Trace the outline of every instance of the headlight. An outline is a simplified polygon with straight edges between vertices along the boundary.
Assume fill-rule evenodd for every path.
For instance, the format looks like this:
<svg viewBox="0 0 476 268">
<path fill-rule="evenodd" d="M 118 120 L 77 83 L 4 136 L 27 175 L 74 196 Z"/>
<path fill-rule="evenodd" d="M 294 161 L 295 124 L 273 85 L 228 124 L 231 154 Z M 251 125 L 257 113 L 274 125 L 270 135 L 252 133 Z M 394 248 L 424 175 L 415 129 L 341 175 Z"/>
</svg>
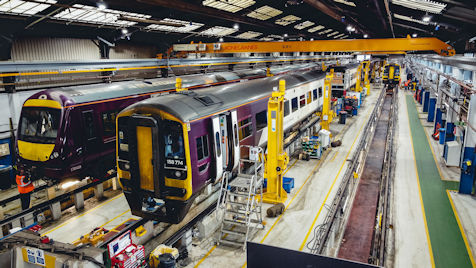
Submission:
<svg viewBox="0 0 476 268">
<path fill-rule="evenodd" d="M 130 164 L 129 163 L 125 163 L 124 166 L 125 170 L 130 170 Z"/>
<path fill-rule="evenodd" d="M 57 152 L 55 152 L 51 154 L 50 159 L 54 159 L 58 157 L 59 155 L 59 153 Z"/>
<path fill-rule="evenodd" d="M 176 177 L 180 177 L 182 175 L 180 171 L 176 171 L 175 174 Z"/>
</svg>

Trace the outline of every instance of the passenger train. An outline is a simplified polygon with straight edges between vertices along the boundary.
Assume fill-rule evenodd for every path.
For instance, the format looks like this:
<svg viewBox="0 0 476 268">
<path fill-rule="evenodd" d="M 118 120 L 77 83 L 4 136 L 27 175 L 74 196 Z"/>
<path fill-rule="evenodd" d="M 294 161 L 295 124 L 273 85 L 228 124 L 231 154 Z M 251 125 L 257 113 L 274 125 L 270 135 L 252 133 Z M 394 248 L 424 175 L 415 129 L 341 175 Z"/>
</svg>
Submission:
<svg viewBox="0 0 476 268">
<path fill-rule="evenodd" d="M 385 64 L 382 79 L 383 84 L 388 85 L 398 85 L 400 82 L 400 65 L 395 63 Z"/>
<path fill-rule="evenodd" d="M 34 94 L 25 101 L 22 108 L 17 134 L 18 168 L 29 172 L 33 180 L 44 178 L 52 180 L 60 180 L 90 176 L 100 179 L 107 177 L 110 170 L 114 168 L 115 163 L 116 115 L 123 109 L 132 104 L 145 99 L 159 96 L 175 91 L 175 78 L 161 78 L 139 81 L 130 81 L 57 88 L 40 91 Z M 183 76 L 183 87 L 193 89 L 265 77 L 266 69 L 248 69 L 226 72 Z M 315 68 L 317 64 L 303 64 L 283 67 L 272 67 L 271 72 L 276 74 L 309 68 Z"/>
<path fill-rule="evenodd" d="M 241 83 L 218 86 L 196 91 L 186 91 L 138 102 L 119 113 L 117 121 L 117 166 L 118 176 L 133 215 L 164 222 L 178 223 L 185 217 L 194 199 L 206 185 L 217 181 L 222 177 L 224 170 L 233 171 L 238 168 L 240 155 L 240 145 L 265 146 L 267 141 L 267 104 L 273 90 L 281 79 L 286 80 L 286 87 L 284 107 L 284 124 L 285 132 L 308 118 L 311 114 L 321 109 L 323 102 L 322 89 L 324 85 L 325 73 L 317 69 L 305 72 L 288 74 L 278 77 L 270 77 Z M 343 91 L 351 87 L 342 87 Z M 345 65 L 341 69 L 345 71 Z"/>
<path fill-rule="evenodd" d="M 357 78 L 357 72 L 359 65 L 358 63 L 354 64 L 350 64 L 339 66 L 330 66 L 329 68 L 334 69 L 334 73 L 331 84 L 332 90 L 332 97 L 336 98 L 340 98 L 346 95 L 346 90 L 351 89 L 349 88 L 355 87 Z"/>
</svg>

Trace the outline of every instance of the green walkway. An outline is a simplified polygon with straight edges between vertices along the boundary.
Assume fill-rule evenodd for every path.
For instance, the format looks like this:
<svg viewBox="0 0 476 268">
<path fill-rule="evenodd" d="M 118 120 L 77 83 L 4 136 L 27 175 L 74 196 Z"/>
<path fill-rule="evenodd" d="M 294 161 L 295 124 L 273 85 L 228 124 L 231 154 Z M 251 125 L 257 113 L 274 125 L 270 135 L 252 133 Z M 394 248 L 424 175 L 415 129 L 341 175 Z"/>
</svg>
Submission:
<svg viewBox="0 0 476 268">
<path fill-rule="evenodd" d="M 458 183 L 441 180 L 436 164 L 422 125 L 418 116 L 415 103 L 412 95 L 406 95 L 406 101 L 417 167 L 421 191 L 421 196 L 423 201 L 428 230 L 430 238 L 434 261 L 436 267 L 446 267 L 450 268 L 472 267 L 471 261 L 466 248 L 463 238 L 446 192 L 446 189 L 457 189 Z"/>
</svg>

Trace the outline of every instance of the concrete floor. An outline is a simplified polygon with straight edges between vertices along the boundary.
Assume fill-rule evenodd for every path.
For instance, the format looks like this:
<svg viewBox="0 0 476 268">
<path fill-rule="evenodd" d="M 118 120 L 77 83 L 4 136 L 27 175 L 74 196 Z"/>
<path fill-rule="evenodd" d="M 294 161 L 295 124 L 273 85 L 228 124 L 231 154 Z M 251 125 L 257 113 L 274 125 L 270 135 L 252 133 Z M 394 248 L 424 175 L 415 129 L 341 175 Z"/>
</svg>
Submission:
<svg viewBox="0 0 476 268">
<path fill-rule="evenodd" d="M 78 239 L 83 235 L 88 233 L 97 227 L 103 227 L 108 230 L 110 230 L 131 218 L 138 219 L 130 213 L 130 209 L 123 194 L 122 193 L 99 203 L 95 206 L 73 217 L 69 218 L 64 217 L 56 223 L 40 231 L 41 235 L 46 235 L 55 240 L 66 243 L 71 243 Z"/>
<path fill-rule="evenodd" d="M 330 204 L 337 191 L 341 179 L 348 164 L 347 159 L 360 139 L 363 127 L 375 105 L 379 92 L 372 92 L 367 98 L 357 117 L 351 118 L 347 121 L 348 129 L 339 137 L 343 142 L 342 146 L 330 149 L 326 158 L 321 160 L 297 161 L 288 171 L 286 176 L 295 178 L 295 188 L 286 200 L 286 210 L 282 217 L 274 218 L 265 218 L 266 222 L 265 229 L 258 232 L 251 241 L 297 250 L 309 251 L 305 245 L 311 241 L 314 228 L 323 222 L 326 212 L 326 204 Z M 212 239 L 196 243 L 189 254 L 193 262 L 187 267 L 219 267 L 226 263 L 228 267 L 241 267 L 245 265 L 246 259 L 245 253 L 239 249 L 233 249 L 223 246 L 214 247 Z M 330 128 L 336 134 L 335 122 Z M 265 204 L 263 209 L 267 209 L 269 205 Z M 337 125 L 341 130 L 343 126 Z"/>
<path fill-rule="evenodd" d="M 411 140 L 410 131 L 404 92 L 400 90 L 398 96 L 398 104 L 399 102 L 397 130 L 395 136 L 397 145 L 396 168 L 394 182 L 394 191 L 392 203 L 392 208 L 394 223 L 395 245 L 394 267 L 431 267 L 431 261 L 423 214 L 416 168 Z"/>
<path fill-rule="evenodd" d="M 456 211 L 459 222 L 460 228 L 463 228 L 467 245 L 471 248 L 473 259 L 476 254 L 476 197 L 470 195 L 462 194 L 452 191 L 448 191 L 450 197 L 452 201 L 454 207 Z"/>
</svg>

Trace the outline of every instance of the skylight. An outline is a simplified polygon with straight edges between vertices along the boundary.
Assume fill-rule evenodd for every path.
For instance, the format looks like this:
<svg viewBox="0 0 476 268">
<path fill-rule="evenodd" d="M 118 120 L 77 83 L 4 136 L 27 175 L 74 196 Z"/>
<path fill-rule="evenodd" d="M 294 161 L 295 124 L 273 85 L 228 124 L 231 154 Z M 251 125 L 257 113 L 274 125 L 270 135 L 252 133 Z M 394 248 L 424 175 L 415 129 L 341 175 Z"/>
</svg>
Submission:
<svg viewBox="0 0 476 268">
<path fill-rule="evenodd" d="M 395 18 L 403 20 L 417 23 L 425 25 L 428 25 L 429 23 L 430 22 L 425 22 L 421 20 L 414 19 L 410 17 L 407 16 L 394 13 L 394 16 Z"/>
<path fill-rule="evenodd" d="M 0 12 L 5 13 L 13 13 L 18 14 L 33 15 L 38 13 L 42 11 L 51 6 L 51 4 L 55 4 L 58 2 L 55 0 L 39 0 L 34 2 L 30 2 L 18 0 L 0 0 Z"/>
<path fill-rule="evenodd" d="M 324 26 L 320 25 L 313 27 L 308 29 L 308 32 L 314 33 L 315 32 L 325 28 Z"/>
<path fill-rule="evenodd" d="M 329 34 L 327 34 L 327 37 L 331 37 L 339 33 L 340 32 L 335 31 Z"/>
<path fill-rule="evenodd" d="M 249 31 L 242 33 L 234 37 L 244 39 L 250 39 L 258 37 L 259 36 L 263 34 L 261 33 L 252 31 Z"/>
<path fill-rule="evenodd" d="M 264 37 L 258 40 L 262 41 L 272 41 L 275 39 L 268 37 Z"/>
<path fill-rule="evenodd" d="M 255 1 L 251 0 L 205 0 L 201 3 L 205 6 L 206 6 L 226 11 L 233 13 L 235 13 L 243 9 L 253 5 L 255 4 Z"/>
<path fill-rule="evenodd" d="M 201 32 L 200 33 L 204 35 L 213 36 L 225 36 L 234 33 L 238 31 L 237 29 L 224 27 L 220 26 L 215 26 L 213 27 L 208 29 Z"/>
<path fill-rule="evenodd" d="M 127 12 L 109 9 L 100 9 L 96 7 L 82 5 L 78 4 L 74 4 L 73 7 L 67 9 L 55 15 L 54 18 L 62 20 L 83 22 L 87 23 L 100 24 L 104 24 L 116 26 L 131 26 L 137 24 L 137 22 L 124 20 L 120 20 L 120 16 L 139 19 L 148 19 L 152 16 L 143 14 Z"/>
<path fill-rule="evenodd" d="M 275 21 L 275 23 L 280 25 L 285 26 L 291 24 L 300 20 L 301 20 L 301 18 L 293 15 L 288 15 L 286 16 L 281 18 Z"/>
<path fill-rule="evenodd" d="M 345 35 L 346 34 L 342 33 L 340 34 L 333 37 L 335 38 L 339 38 Z"/>
<path fill-rule="evenodd" d="M 413 9 L 420 10 L 437 14 L 441 13 L 443 10 L 448 5 L 434 1 L 426 0 L 392 0 L 393 4 L 402 6 Z"/>
<path fill-rule="evenodd" d="M 335 2 L 347 5 L 349 6 L 356 7 L 355 3 L 350 1 L 342 0 L 334 0 Z"/>
<path fill-rule="evenodd" d="M 272 34 L 267 36 L 268 38 L 279 39 L 283 39 L 283 37 L 279 35 L 274 35 Z"/>
<path fill-rule="evenodd" d="M 267 20 L 271 18 L 279 15 L 284 12 L 282 12 L 282 11 L 269 6 L 265 5 L 247 14 L 248 17 L 250 17 L 261 20 Z"/>
<path fill-rule="evenodd" d="M 303 22 L 298 24 L 293 27 L 297 29 L 299 30 L 302 30 L 303 29 L 311 26 L 315 24 L 314 22 L 309 21 L 305 21 Z"/>
<path fill-rule="evenodd" d="M 333 31 L 333 29 L 327 29 L 325 30 L 318 33 L 318 34 L 323 35 L 321 34 L 326 34 Z"/>
<path fill-rule="evenodd" d="M 156 24 L 152 24 L 147 26 L 146 29 L 162 31 L 171 32 L 179 32 L 184 33 L 191 32 L 203 26 L 205 24 L 198 23 L 179 20 L 167 18 L 160 20 L 160 22 L 169 23 L 175 23 L 184 25 L 182 26 L 177 26 L 179 27 L 164 25 Z"/>
</svg>

